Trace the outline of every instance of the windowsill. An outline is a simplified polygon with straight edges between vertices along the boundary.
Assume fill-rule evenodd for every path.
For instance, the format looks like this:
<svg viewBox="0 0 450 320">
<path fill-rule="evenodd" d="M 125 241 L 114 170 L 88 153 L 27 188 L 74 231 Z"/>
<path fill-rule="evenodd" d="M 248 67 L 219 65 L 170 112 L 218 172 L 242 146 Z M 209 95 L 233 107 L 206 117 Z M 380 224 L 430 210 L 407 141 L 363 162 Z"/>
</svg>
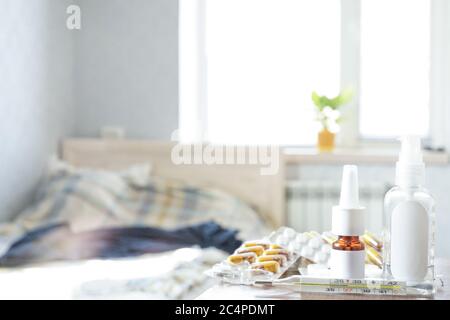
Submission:
<svg viewBox="0 0 450 320">
<path fill-rule="evenodd" d="M 392 165 L 397 161 L 399 149 L 376 147 L 346 148 L 338 148 L 332 152 L 318 152 L 316 148 L 312 147 L 285 147 L 283 151 L 287 164 L 343 164 L 349 163 L 364 164 L 387 164 Z M 423 151 L 425 163 L 429 165 L 446 165 L 449 161 L 449 157 L 446 152 L 428 151 Z"/>
</svg>

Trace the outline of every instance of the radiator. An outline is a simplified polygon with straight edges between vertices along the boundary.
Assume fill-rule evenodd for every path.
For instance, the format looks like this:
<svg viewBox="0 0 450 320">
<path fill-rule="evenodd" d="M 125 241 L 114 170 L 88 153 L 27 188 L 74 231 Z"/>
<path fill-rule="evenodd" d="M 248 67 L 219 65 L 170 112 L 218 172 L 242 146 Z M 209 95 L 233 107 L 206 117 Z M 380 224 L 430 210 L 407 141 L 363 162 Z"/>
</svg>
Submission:
<svg viewBox="0 0 450 320">
<path fill-rule="evenodd" d="M 290 181 L 287 186 L 287 215 L 288 225 L 301 232 L 315 230 L 320 232 L 331 230 L 331 208 L 339 203 L 340 189 L 340 184 L 322 181 Z M 360 184 L 360 204 L 365 207 L 366 229 L 378 234 L 381 234 L 383 219 L 383 199 L 386 192 L 390 186 L 386 183 L 378 183 L 374 184 Z"/>
</svg>

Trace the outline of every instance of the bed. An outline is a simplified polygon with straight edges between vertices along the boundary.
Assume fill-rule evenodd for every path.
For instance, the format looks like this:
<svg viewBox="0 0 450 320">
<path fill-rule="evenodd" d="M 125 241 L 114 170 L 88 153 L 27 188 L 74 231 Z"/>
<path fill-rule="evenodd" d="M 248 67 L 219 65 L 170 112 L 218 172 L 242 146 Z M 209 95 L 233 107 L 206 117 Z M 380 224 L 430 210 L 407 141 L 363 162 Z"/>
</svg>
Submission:
<svg viewBox="0 0 450 320">
<path fill-rule="evenodd" d="M 196 245 L 187 245 L 162 252 L 155 252 L 116 256 L 89 255 L 84 248 L 98 245 L 97 238 L 83 237 L 83 246 L 60 259 L 53 252 L 53 247 L 73 248 L 72 236 L 78 239 L 80 234 L 97 234 L 101 228 L 133 228 L 137 226 L 156 227 L 171 230 L 201 226 L 208 222 L 219 225 L 227 230 L 237 230 L 236 237 L 240 239 L 258 238 L 274 228 L 284 224 L 284 181 L 283 162 L 280 158 L 280 169 L 275 175 L 261 175 L 261 165 L 254 164 L 238 165 L 175 165 L 170 158 L 175 143 L 134 140 L 69 139 L 62 143 L 61 160 L 53 160 L 49 166 L 49 172 L 33 204 L 12 222 L 1 226 L 0 230 L 3 241 L 3 251 L 7 253 L 18 241 L 20 245 L 19 257 L 23 258 L 23 251 L 32 256 L 31 264 L 17 265 L 17 255 L 10 259 L 0 259 L 0 278 L 3 288 L 0 298 L 30 298 L 129 299 L 187 299 L 195 297 L 212 284 L 204 275 L 205 270 L 225 257 L 225 251 L 220 246 Z M 36 247 L 35 234 L 30 234 L 34 229 L 48 231 L 48 225 L 57 227 L 58 232 Z M 121 237 L 119 242 L 107 243 L 116 253 L 123 241 Z M 46 252 L 46 259 L 39 261 L 41 252 Z M 24 234 L 34 241 L 23 242 Z M 149 242 L 136 242 L 141 247 Z"/>
</svg>

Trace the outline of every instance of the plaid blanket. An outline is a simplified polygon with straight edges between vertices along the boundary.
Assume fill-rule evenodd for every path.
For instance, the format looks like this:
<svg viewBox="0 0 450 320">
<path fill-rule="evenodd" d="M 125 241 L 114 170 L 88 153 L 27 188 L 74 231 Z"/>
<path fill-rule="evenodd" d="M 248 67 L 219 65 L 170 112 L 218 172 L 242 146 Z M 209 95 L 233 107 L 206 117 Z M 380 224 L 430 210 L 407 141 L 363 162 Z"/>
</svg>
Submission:
<svg viewBox="0 0 450 320">
<path fill-rule="evenodd" d="M 63 167 L 50 174 L 47 180 L 42 186 L 34 203 L 17 217 L 15 221 L 0 227 L 0 233 L 7 234 L 21 235 L 26 231 L 49 224 L 60 223 L 68 223 L 73 233 L 107 227 L 134 226 L 154 226 L 171 228 L 184 226 L 211 220 L 225 227 L 238 229 L 240 239 L 246 239 L 257 238 L 267 234 L 269 230 L 258 214 L 242 201 L 219 190 L 203 188 L 173 180 L 149 176 L 144 178 L 135 174 L 99 170 L 79 169 Z"/>
</svg>

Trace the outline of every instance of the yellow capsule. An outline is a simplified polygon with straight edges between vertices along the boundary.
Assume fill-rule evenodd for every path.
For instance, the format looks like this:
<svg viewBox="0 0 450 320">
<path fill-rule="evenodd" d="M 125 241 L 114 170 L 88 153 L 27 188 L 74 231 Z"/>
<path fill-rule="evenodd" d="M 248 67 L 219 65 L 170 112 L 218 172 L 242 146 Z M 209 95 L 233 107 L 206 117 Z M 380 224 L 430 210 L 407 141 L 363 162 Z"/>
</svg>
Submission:
<svg viewBox="0 0 450 320">
<path fill-rule="evenodd" d="M 229 256 L 227 260 L 228 260 L 229 263 L 234 264 L 240 264 L 244 262 L 254 263 L 255 262 L 257 257 L 255 253 L 253 252 L 247 252 L 249 253 L 236 254 Z"/>
<path fill-rule="evenodd" d="M 361 237 L 364 242 L 364 243 L 378 251 L 381 251 L 383 247 L 382 241 L 381 241 L 371 233 L 367 231 L 366 230 L 365 234 Z"/>
<path fill-rule="evenodd" d="M 279 263 L 275 261 L 267 261 L 263 262 L 257 263 L 251 266 L 254 269 L 259 269 L 268 271 L 273 273 L 277 273 L 279 271 L 280 267 Z"/>
<path fill-rule="evenodd" d="M 257 258 L 258 263 L 259 262 L 274 261 L 279 262 L 280 266 L 284 266 L 287 262 L 287 258 L 283 255 L 264 255 Z"/>
<path fill-rule="evenodd" d="M 236 253 L 239 254 L 244 253 L 253 252 L 258 256 L 262 255 L 264 251 L 264 247 L 260 246 L 253 246 L 249 247 L 242 247 L 236 250 Z"/>
<path fill-rule="evenodd" d="M 369 246 L 367 246 L 366 249 L 366 261 L 379 267 L 380 268 L 382 268 L 383 264 L 383 260 L 381 254 L 373 248 Z"/>
<path fill-rule="evenodd" d="M 262 246 L 265 250 L 268 249 L 269 249 L 270 245 L 269 243 L 260 241 L 247 241 L 241 246 L 246 247 Z"/>
<path fill-rule="evenodd" d="M 338 238 L 329 234 L 324 234 L 321 236 L 323 240 L 324 240 L 329 244 L 331 244 L 335 242 Z"/>
<path fill-rule="evenodd" d="M 283 249 L 285 248 L 280 245 L 276 244 L 271 244 L 270 246 L 270 249 Z M 269 249 L 269 248 L 266 248 L 266 250 Z"/>
<path fill-rule="evenodd" d="M 265 256 L 274 255 L 282 255 L 286 257 L 286 259 L 289 259 L 289 255 L 290 256 L 288 251 L 284 249 L 271 249 L 264 251 L 264 253 Z"/>
</svg>

